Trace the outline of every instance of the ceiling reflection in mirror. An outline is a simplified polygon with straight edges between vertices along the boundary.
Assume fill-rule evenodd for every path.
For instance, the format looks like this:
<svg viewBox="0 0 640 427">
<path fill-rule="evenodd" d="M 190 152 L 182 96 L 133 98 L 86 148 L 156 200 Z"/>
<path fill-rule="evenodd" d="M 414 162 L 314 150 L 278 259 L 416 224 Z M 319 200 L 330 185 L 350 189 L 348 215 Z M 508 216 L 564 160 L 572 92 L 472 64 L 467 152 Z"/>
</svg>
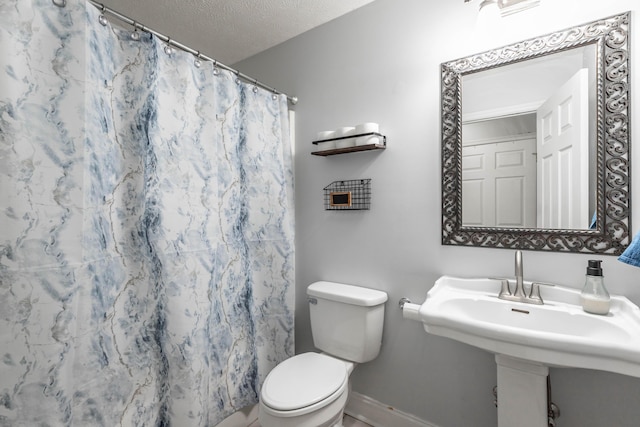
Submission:
<svg viewBox="0 0 640 427">
<path fill-rule="evenodd" d="M 443 244 L 619 254 L 629 242 L 629 97 L 628 38 L 629 16 L 625 13 L 442 64 Z"/>
</svg>

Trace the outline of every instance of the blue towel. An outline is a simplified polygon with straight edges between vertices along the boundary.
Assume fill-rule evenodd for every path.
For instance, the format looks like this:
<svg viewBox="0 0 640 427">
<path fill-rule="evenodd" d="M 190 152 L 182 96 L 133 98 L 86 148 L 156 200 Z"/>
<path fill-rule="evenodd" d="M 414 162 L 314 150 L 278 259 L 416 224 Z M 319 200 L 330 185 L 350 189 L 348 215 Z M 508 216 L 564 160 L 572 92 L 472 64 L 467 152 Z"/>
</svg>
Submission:
<svg viewBox="0 0 640 427">
<path fill-rule="evenodd" d="M 618 260 L 625 263 L 638 267 L 640 267 L 640 233 L 638 233 L 633 239 L 630 245 L 626 249 L 619 257 Z"/>
<path fill-rule="evenodd" d="M 591 220 L 590 227 L 588 228 L 592 229 L 596 229 L 597 223 L 597 212 L 594 212 Z"/>
</svg>

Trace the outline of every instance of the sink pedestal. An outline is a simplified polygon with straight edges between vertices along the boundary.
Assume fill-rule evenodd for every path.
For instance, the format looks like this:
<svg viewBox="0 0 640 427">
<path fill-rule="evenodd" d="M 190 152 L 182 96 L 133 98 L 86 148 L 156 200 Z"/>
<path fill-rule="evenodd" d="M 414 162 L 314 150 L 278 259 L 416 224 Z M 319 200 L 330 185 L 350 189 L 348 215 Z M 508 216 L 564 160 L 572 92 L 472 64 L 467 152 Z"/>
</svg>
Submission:
<svg viewBox="0 0 640 427">
<path fill-rule="evenodd" d="M 506 356 L 497 353 L 495 357 L 497 365 L 498 415 L 498 427 L 548 427 L 547 380 L 549 371 L 548 367 L 540 364 Z"/>
</svg>

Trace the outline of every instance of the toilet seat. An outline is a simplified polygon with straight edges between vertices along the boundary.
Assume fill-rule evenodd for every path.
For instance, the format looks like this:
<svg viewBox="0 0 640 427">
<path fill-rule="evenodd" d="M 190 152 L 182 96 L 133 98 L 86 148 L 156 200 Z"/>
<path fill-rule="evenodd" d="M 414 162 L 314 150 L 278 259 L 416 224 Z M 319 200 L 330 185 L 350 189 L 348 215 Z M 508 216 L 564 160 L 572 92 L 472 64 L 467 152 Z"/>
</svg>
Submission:
<svg viewBox="0 0 640 427">
<path fill-rule="evenodd" d="M 310 410 L 330 403 L 339 397 L 347 387 L 349 375 L 345 363 L 339 360 L 326 355 L 311 352 L 294 356 L 281 363 L 270 372 L 263 385 L 261 392 L 261 400 L 264 405 L 276 411 L 292 411 L 299 414 L 301 409 L 306 408 Z M 315 405 L 321 402 L 323 405 Z"/>
</svg>

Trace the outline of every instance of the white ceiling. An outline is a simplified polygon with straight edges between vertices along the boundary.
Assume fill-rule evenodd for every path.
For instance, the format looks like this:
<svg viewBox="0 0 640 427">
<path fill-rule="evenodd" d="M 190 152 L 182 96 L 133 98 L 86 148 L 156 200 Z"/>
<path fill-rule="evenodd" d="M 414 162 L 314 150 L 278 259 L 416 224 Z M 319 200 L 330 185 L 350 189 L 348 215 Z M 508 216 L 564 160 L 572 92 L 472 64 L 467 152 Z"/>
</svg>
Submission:
<svg viewBox="0 0 640 427">
<path fill-rule="evenodd" d="M 230 65 L 283 42 L 317 26 L 327 22 L 373 1 L 374 0 L 97 0 L 106 6 L 166 36 L 225 64 Z"/>
</svg>

